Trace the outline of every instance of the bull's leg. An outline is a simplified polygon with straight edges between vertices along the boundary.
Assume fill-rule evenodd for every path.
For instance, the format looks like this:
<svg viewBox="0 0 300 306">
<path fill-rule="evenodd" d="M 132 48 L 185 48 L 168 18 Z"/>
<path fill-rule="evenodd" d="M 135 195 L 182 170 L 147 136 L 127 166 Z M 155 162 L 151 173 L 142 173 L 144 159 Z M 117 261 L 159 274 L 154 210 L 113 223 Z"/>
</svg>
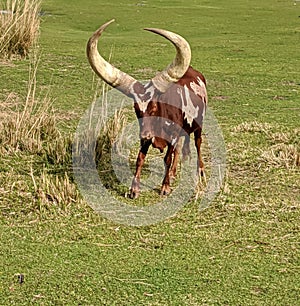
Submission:
<svg viewBox="0 0 300 306">
<path fill-rule="evenodd" d="M 151 141 L 142 144 L 136 161 L 136 169 L 134 177 L 132 181 L 132 183 L 129 196 L 132 199 L 136 198 L 139 196 L 140 190 L 140 179 L 142 167 L 144 163 L 145 158 L 149 148 Z"/>
<path fill-rule="evenodd" d="M 190 150 L 190 136 L 188 135 L 186 135 L 184 141 L 182 148 L 182 161 L 183 161 L 187 160 L 188 156 L 189 158 L 191 153 Z"/>
<path fill-rule="evenodd" d="M 170 169 L 172 162 L 172 155 L 174 152 L 174 146 L 173 146 L 170 144 L 168 144 L 168 149 L 166 154 L 164 158 L 165 166 L 165 175 L 162 186 L 161 191 L 161 195 L 167 195 L 171 192 L 170 183 Z"/>
<path fill-rule="evenodd" d="M 171 168 L 169 172 L 170 179 L 171 181 L 175 179 L 176 178 L 178 162 L 179 162 L 179 149 L 177 146 L 174 150 L 174 153 L 173 160 Z"/>
<path fill-rule="evenodd" d="M 201 152 L 201 146 L 202 140 L 201 131 L 202 133 L 201 127 L 194 132 L 195 144 L 197 151 L 198 158 L 197 159 L 197 171 L 200 178 L 203 177 L 205 181 L 205 179 L 204 164 L 202 159 Z"/>
</svg>

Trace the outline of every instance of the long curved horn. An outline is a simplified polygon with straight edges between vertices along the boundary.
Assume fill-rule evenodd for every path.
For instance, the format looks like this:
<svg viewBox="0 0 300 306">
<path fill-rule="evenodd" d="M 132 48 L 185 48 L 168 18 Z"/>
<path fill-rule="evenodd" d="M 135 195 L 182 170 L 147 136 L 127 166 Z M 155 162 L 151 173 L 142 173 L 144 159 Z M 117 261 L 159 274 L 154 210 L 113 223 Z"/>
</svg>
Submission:
<svg viewBox="0 0 300 306">
<path fill-rule="evenodd" d="M 90 64 L 95 73 L 107 83 L 112 86 L 116 88 L 125 94 L 130 96 L 130 90 L 134 83 L 138 81 L 129 75 L 121 71 L 112 65 L 103 58 L 99 53 L 97 47 L 98 41 L 101 35 L 108 25 L 109 25 L 116 20 L 112 19 L 104 24 L 96 31 L 94 33 L 89 40 L 87 44 L 87 56 Z"/>
<path fill-rule="evenodd" d="M 166 67 L 163 71 L 158 73 L 152 80 L 155 87 L 162 92 L 165 92 L 172 83 L 176 82 L 184 75 L 188 68 L 190 64 L 191 58 L 191 52 L 190 47 L 187 41 L 182 37 L 172 32 L 160 29 L 152 28 L 145 28 L 145 30 L 153 32 L 168 39 L 175 47 L 177 51 L 176 57 L 170 65 Z"/>
</svg>

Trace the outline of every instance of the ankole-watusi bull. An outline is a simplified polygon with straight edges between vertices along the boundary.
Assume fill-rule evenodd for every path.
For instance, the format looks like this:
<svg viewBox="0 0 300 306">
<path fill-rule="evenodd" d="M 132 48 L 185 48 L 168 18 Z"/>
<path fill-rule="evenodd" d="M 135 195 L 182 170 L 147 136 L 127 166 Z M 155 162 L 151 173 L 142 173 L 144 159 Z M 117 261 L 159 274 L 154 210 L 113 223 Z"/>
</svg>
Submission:
<svg viewBox="0 0 300 306">
<path fill-rule="evenodd" d="M 153 32 L 169 40 L 176 47 L 176 56 L 172 63 L 150 80 L 145 85 L 126 73 L 119 70 L 104 59 L 99 53 L 97 47 L 99 38 L 103 32 L 114 20 L 111 20 L 100 27 L 90 38 L 87 45 L 87 54 L 89 62 L 95 73 L 108 84 L 117 89 L 127 96 L 133 99 L 135 112 L 140 124 L 140 148 L 136 163 L 136 169 L 130 191 L 130 198 L 137 198 L 140 192 L 140 180 L 141 170 L 148 150 L 151 145 L 162 152 L 167 146 L 167 151 L 164 158 L 165 164 L 165 175 L 162 183 L 161 194 L 166 195 L 170 193 L 170 179 L 175 176 L 179 153 L 176 147 L 181 136 L 185 136 L 183 148 L 183 154 L 189 152 L 189 135 L 194 132 L 194 140 L 198 155 L 197 168 L 199 174 L 204 176 L 204 167 L 200 152 L 202 125 L 207 103 L 206 81 L 203 75 L 190 66 L 191 56 L 190 46 L 186 40 L 177 34 L 165 30 L 153 28 L 146 28 L 145 30 Z"/>
</svg>

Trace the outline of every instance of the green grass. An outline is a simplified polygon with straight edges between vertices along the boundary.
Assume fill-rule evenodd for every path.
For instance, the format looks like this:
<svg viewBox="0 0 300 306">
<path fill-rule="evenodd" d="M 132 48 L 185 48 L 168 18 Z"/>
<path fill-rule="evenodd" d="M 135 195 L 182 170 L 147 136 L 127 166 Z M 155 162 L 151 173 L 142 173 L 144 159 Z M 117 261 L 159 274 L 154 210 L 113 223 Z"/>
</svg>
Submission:
<svg viewBox="0 0 300 306">
<path fill-rule="evenodd" d="M 293 1 L 238 1 L 234 0 L 224 1 L 123 1 L 119 3 L 103 1 L 48 1 L 41 2 L 45 14 L 41 23 L 40 58 L 37 75 L 37 98 L 49 92 L 62 133 L 74 133 L 79 120 L 93 100 L 94 92 L 93 74 L 85 57 L 85 45 L 92 32 L 105 21 L 116 17 L 116 23 L 110 26 L 104 34 L 99 46 L 107 59 L 113 49 L 112 63 L 140 79 L 147 79 L 172 60 L 174 49 L 162 39 L 141 29 L 145 27 L 162 27 L 179 33 L 189 40 L 192 50 L 192 65 L 202 71 L 208 80 L 209 103 L 223 131 L 227 150 L 227 173 L 223 189 L 208 209 L 198 212 L 198 202 L 189 202 L 175 217 L 155 225 L 137 228 L 116 224 L 97 215 L 86 203 L 78 201 L 66 207 L 40 201 L 31 174 L 42 177 L 43 171 L 63 177 L 69 166 L 49 162 L 48 156 L 21 152 L 1 152 L 0 169 L 0 305 L 298 305 L 300 297 L 299 223 L 300 179 L 297 157 L 299 153 L 300 75 L 299 50 L 299 3 L 294 5 Z M 0 63 L 0 101 L 4 101 L 8 94 L 13 92 L 22 98 L 26 96 L 29 60 Z M 23 284 L 19 284 L 17 276 L 20 272 L 25 278 Z"/>
</svg>

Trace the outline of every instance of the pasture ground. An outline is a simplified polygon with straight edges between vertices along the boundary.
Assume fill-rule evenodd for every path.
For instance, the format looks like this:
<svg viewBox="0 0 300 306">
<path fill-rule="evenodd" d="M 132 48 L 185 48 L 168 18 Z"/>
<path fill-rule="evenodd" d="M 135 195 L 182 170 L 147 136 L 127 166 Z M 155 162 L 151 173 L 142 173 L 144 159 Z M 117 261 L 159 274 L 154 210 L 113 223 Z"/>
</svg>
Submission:
<svg viewBox="0 0 300 306">
<path fill-rule="evenodd" d="M 41 3 L 44 14 L 42 18 L 36 96 L 50 98 L 62 137 L 74 133 L 78 121 L 93 100 L 95 89 L 94 76 L 86 60 L 85 47 L 87 39 L 100 24 L 112 18 L 117 20 L 105 34 L 101 43 L 102 53 L 107 59 L 112 50 L 112 62 L 120 68 L 140 79 L 147 79 L 170 62 L 174 54 L 173 47 L 159 37 L 143 31 L 143 27 L 165 28 L 179 33 L 189 41 L 192 49 L 192 65 L 204 73 L 208 81 L 209 104 L 222 128 L 227 148 L 227 173 L 223 189 L 208 209 L 198 213 L 198 202 L 191 201 L 174 217 L 156 225 L 137 228 L 115 224 L 94 213 L 73 189 L 71 182 L 63 179 L 70 171 L 68 163 L 49 160 L 49 156 L 24 150 L 1 150 L 0 169 L 0 305 L 238 305 L 298 305 L 300 297 L 299 222 L 300 195 L 299 180 L 300 65 L 299 61 L 300 17 L 300 2 L 278 0 L 253 1 L 221 0 L 124 1 L 114 2 L 85 0 L 61 1 L 46 0 Z M 29 61 L 0 62 L 0 87 L 1 115 L 5 115 L 4 102 L 13 97 L 24 101 L 27 91 Z M 41 188 L 47 188 L 47 178 L 58 176 L 62 181 L 52 183 L 49 189 L 58 188 L 64 181 L 66 197 L 71 192 L 75 200 L 59 201 L 59 205 Z M 24 275 L 24 282 L 19 284 L 18 274 Z M 44 191 L 45 199 L 38 194 Z M 49 143 L 55 145 L 53 138 Z"/>
</svg>

